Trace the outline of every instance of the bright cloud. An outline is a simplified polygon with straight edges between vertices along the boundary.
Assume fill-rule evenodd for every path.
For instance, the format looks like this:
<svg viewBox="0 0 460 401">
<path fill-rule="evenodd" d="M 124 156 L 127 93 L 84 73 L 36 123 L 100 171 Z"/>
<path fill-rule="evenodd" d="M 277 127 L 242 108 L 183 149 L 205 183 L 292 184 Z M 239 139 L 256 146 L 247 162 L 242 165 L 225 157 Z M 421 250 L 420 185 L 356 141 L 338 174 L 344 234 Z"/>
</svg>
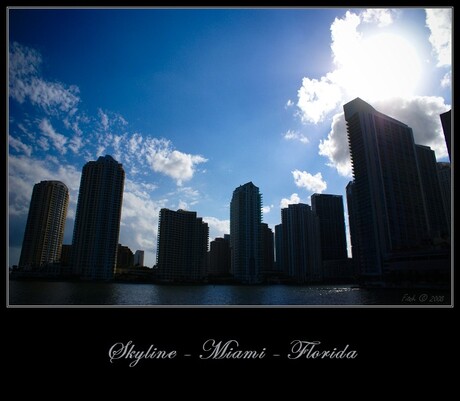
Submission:
<svg viewBox="0 0 460 401">
<path fill-rule="evenodd" d="M 230 220 L 220 220 L 214 217 L 212 217 L 206 216 L 208 217 L 203 217 L 203 221 L 207 223 L 209 227 L 210 233 L 209 237 L 211 241 L 215 239 L 217 237 L 222 237 L 226 234 L 230 234 Z"/>
<path fill-rule="evenodd" d="M 296 186 L 302 188 L 306 188 L 306 189 L 315 193 L 322 193 L 327 187 L 327 183 L 322 179 L 322 175 L 319 171 L 317 174 L 313 175 L 305 171 L 295 170 L 292 173 Z"/>
<path fill-rule="evenodd" d="M 199 155 L 193 155 L 174 150 L 172 148 L 170 141 L 163 139 L 149 138 L 146 142 L 146 158 L 153 171 L 162 173 L 176 180 L 177 185 L 181 186 L 184 182 L 189 180 L 193 177 L 197 165 L 208 160 Z"/>
<path fill-rule="evenodd" d="M 331 47 L 334 69 L 319 78 L 303 77 L 302 85 L 298 91 L 298 100 L 297 104 L 302 122 L 317 124 L 321 122 L 333 112 L 337 112 L 344 103 L 358 96 L 370 102 L 383 99 L 412 96 L 420 80 L 422 64 L 412 43 L 402 37 L 381 29 L 392 24 L 394 11 L 382 9 L 370 9 L 355 13 L 347 11 L 343 18 L 336 18 L 331 26 Z M 363 23 L 369 27 L 362 31 Z"/>
<path fill-rule="evenodd" d="M 268 206 L 263 206 L 262 209 L 262 213 L 265 214 L 269 213 L 274 206 L 275 205 L 266 205 Z"/>
<path fill-rule="evenodd" d="M 79 102 L 79 88 L 74 85 L 66 87 L 62 83 L 45 81 L 38 74 L 42 60 L 39 52 L 14 42 L 11 46 L 9 52 L 9 95 L 21 104 L 27 99 L 33 104 L 38 106 L 45 110 L 48 114 L 55 114 L 59 112 L 69 112 L 73 110 Z"/>
<path fill-rule="evenodd" d="M 280 202 L 280 208 L 287 208 L 289 204 L 296 204 L 300 203 L 300 198 L 297 193 L 292 193 L 289 199 L 285 198 L 282 198 Z"/>
<path fill-rule="evenodd" d="M 452 36 L 452 8 L 436 9 L 432 8 L 430 9 L 426 9 L 426 24 L 431 33 L 429 37 L 429 40 L 432 46 L 434 52 L 437 58 L 437 67 L 450 66 L 451 64 L 452 50 L 451 46 Z"/>
<path fill-rule="evenodd" d="M 309 140 L 305 135 L 293 130 L 288 130 L 287 132 L 283 134 L 284 139 L 289 140 L 297 140 L 301 142 L 302 143 L 309 143 Z"/>
</svg>

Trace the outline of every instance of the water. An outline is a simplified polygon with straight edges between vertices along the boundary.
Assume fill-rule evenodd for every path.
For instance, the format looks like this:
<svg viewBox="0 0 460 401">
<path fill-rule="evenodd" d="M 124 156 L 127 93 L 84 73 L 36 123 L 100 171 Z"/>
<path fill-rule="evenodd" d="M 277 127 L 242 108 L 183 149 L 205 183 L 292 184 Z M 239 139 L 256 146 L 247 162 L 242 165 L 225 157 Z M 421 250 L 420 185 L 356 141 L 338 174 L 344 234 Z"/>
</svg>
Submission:
<svg viewBox="0 0 460 401">
<path fill-rule="evenodd" d="M 444 290 L 360 288 L 353 285 L 321 285 L 305 286 L 283 285 L 260 285 L 254 286 L 232 285 L 170 285 L 94 282 L 25 281 L 9 281 L 9 305 L 123 305 L 127 306 L 196 305 L 285 305 L 332 305 L 422 305 L 429 306 L 450 305 L 450 290 Z"/>
</svg>

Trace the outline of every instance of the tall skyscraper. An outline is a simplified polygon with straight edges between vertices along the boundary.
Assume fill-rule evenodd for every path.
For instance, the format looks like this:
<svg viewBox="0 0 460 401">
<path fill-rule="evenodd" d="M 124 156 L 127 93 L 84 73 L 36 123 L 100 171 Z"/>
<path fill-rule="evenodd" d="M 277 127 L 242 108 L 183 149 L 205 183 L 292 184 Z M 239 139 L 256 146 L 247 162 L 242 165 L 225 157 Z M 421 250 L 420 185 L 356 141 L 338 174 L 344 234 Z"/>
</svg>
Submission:
<svg viewBox="0 0 460 401">
<path fill-rule="evenodd" d="M 261 273 L 262 256 L 261 247 L 261 229 L 262 197 L 258 188 L 251 182 L 240 186 L 234 190 L 230 206 L 230 237 L 231 259 L 231 272 L 236 279 L 243 283 L 258 283 L 262 280 Z"/>
<path fill-rule="evenodd" d="M 73 235 L 72 248 L 73 269 L 75 274 L 87 279 L 95 280 L 100 279 L 105 280 L 112 279 L 116 267 L 117 251 L 119 236 L 125 173 L 120 163 L 113 159 L 109 154 L 104 157 L 99 157 L 97 161 L 90 161 L 84 165 L 82 173 Z"/>
<path fill-rule="evenodd" d="M 316 282 L 322 280 L 322 267 L 320 237 L 319 221 L 318 217 L 314 214 L 309 205 L 298 203 L 300 204 L 292 204 L 281 210 L 282 226 L 282 238 L 284 251 L 283 254 L 283 264 L 285 273 L 297 282 L 302 283 Z"/>
<path fill-rule="evenodd" d="M 448 150 L 449 160 L 451 160 L 451 110 L 441 114 L 440 117 L 443 130 L 447 149 Z"/>
<path fill-rule="evenodd" d="M 19 267 L 28 270 L 40 269 L 44 266 L 60 261 L 69 197 L 68 187 L 59 181 L 42 181 L 34 185 L 30 204 L 19 263 Z"/>
<path fill-rule="evenodd" d="M 332 260 L 342 260 L 347 259 L 347 250 L 345 224 L 344 215 L 343 200 L 341 195 L 323 194 L 314 193 L 311 197 L 311 201 L 312 211 L 318 216 L 320 225 L 321 252 L 323 261 Z"/>
<path fill-rule="evenodd" d="M 448 225 L 442 197 L 437 168 L 435 153 L 430 147 L 421 145 L 416 145 L 417 157 L 426 209 L 428 220 L 429 237 L 435 240 L 441 238 L 447 238 L 449 235 L 449 229 Z"/>
<path fill-rule="evenodd" d="M 449 235 L 450 237 L 451 223 L 451 164 L 444 162 L 438 162 L 437 165 L 438 176 L 440 185 L 442 201 L 443 201 L 444 209 L 446 216 L 447 224 L 448 222 Z"/>
<path fill-rule="evenodd" d="M 361 274 L 381 276 L 384 259 L 391 253 L 418 249 L 422 247 L 428 236 L 428 224 L 412 129 L 406 125 L 377 111 L 359 97 L 343 106 L 345 114 L 354 181 L 353 187 L 354 209 L 359 215 L 357 222 L 360 255 L 359 259 Z"/>
<path fill-rule="evenodd" d="M 261 241 L 262 263 L 262 271 L 270 272 L 274 270 L 274 236 L 273 232 L 269 227 L 267 223 L 261 223 Z"/>
<path fill-rule="evenodd" d="M 158 235 L 157 258 L 157 275 L 161 280 L 171 282 L 195 282 L 205 280 L 207 273 L 207 257 L 209 234 L 208 224 L 203 222 L 202 218 L 198 218 L 196 212 L 182 210 L 174 211 L 164 208 L 160 210 Z"/>
</svg>

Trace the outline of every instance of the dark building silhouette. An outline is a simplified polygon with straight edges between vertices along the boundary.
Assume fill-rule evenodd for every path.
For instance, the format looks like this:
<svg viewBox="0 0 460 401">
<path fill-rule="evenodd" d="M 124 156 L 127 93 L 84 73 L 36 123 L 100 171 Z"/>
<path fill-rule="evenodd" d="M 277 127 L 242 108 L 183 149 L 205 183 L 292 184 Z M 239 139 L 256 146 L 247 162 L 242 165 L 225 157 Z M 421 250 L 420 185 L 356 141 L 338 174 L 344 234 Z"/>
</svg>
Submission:
<svg viewBox="0 0 460 401">
<path fill-rule="evenodd" d="M 84 165 L 82 173 L 72 243 L 72 258 L 74 274 L 81 276 L 85 279 L 95 280 L 100 279 L 105 280 L 112 279 L 115 271 L 117 255 L 125 174 L 121 164 L 108 155 L 99 157 L 97 161 L 90 161 Z"/>
<path fill-rule="evenodd" d="M 323 262 L 331 260 L 342 260 L 347 259 L 347 252 L 346 235 L 344 215 L 343 200 L 341 195 L 323 194 L 314 193 L 311 197 L 311 203 L 312 211 L 318 216 L 320 225 L 321 253 Z"/>
<path fill-rule="evenodd" d="M 283 236 L 282 238 L 283 231 L 282 224 L 279 224 L 275 226 L 275 267 L 276 271 L 280 272 L 284 271 L 283 260 Z"/>
<path fill-rule="evenodd" d="M 447 149 L 448 151 L 449 156 L 449 160 L 451 160 L 451 110 L 441 114 L 440 117 L 443 130 Z"/>
<path fill-rule="evenodd" d="M 61 250 L 61 263 L 60 261 L 62 273 L 64 275 L 71 275 L 72 273 L 72 245 L 68 244 L 63 244 Z"/>
<path fill-rule="evenodd" d="M 230 248 L 230 240 L 228 236 L 222 238 L 214 238 L 216 239 L 210 243 L 210 245 L 208 273 L 211 276 L 225 276 L 230 274 L 231 261 Z"/>
<path fill-rule="evenodd" d="M 261 223 L 261 238 L 262 246 L 261 244 L 262 252 L 262 270 L 266 272 L 272 272 L 274 269 L 274 236 L 273 232 L 266 223 Z"/>
<path fill-rule="evenodd" d="M 437 168 L 438 176 L 443 204 L 449 231 L 449 235 L 450 237 L 451 225 L 451 164 L 444 162 L 437 162 Z"/>
<path fill-rule="evenodd" d="M 231 258 L 231 272 L 235 279 L 243 283 L 258 283 L 262 281 L 261 272 L 262 268 L 261 229 L 262 197 L 258 188 L 251 182 L 240 186 L 234 190 L 230 206 L 230 236 Z"/>
<path fill-rule="evenodd" d="M 444 207 L 439 180 L 435 153 L 430 147 L 421 145 L 416 145 L 417 157 L 426 209 L 428 221 L 428 230 L 430 238 L 434 241 L 440 238 L 445 238 L 449 237 L 449 228 Z"/>
<path fill-rule="evenodd" d="M 69 198 L 68 188 L 61 181 L 42 181 L 34 185 L 29 210 L 19 262 L 19 268 L 27 270 L 35 270 L 54 263 L 60 262 L 62 245 Z"/>
<path fill-rule="evenodd" d="M 159 221 L 157 255 L 157 270 L 156 275 L 160 280 L 170 282 L 198 282 L 204 280 L 207 274 L 207 258 L 209 234 L 208 224 L 203 222 L 202 218 L 198 218 L 196 212 L 181 210 L 174 211 L 164 208 L 160 210 Z"/>
<path fill-rule="evenodd" d="M 117 269 L 126 269 L 130 268 L 134 266 L 134 255 L 130 248 L 128 246 L 124 246 L 120 244 L 118 244 L 117 251 L 117 266 L 116 264 Z"/>
<path fill-rule="evenodd" d="M 344 105 L 354 182 L 353 187 L 353 208 L 356 213 L 356 228 L 354 233 L 358 238 L 360 255 L 358 259 L 361 274 L 369 276 L 378 276 L 382 274 L 384 260 L 388 255 L 398 252 L 420 249 L 425 245 L 428 235 L 427 216 L 425 210 L 422 185 L 418 168 L 416 150 L 411 127 L 377 111 L 363 100 L 358 98 Z"/>
<path fill-rule="evenodd" d="M 317 282 L 322 280 L 322 267 L 320 237 L 319 222 L 318 217 L 314 214 L 309 205 L 298 203 L 300 204 L 292 204 L 281 210 L 282 223 L 283 259 L 282 264 L 287 275 L 298 283 L 304 283 Z"/>
</svg>

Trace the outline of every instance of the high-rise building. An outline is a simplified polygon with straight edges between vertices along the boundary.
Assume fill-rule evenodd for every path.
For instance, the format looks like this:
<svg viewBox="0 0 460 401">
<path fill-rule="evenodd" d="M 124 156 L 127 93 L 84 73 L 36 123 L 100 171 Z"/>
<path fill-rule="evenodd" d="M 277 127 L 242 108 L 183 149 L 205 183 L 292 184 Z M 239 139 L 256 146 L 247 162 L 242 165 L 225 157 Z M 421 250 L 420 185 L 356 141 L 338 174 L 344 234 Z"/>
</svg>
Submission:
<svg viewBox="0 0 460 401">
<path fill-rule="evenodd" d="M 262 263 L 262 270 L 266 272 L 272 272 L 274 269 L 274 236 L 273 232 L 269 227 L 267 223 L 261 223 L 261 241 Z"/>
<path fill-rule="evenodd" d="M 279 224 L 275 226 L 275 261 L 276 271 L 281 272 L 279 271 L 284 271 L 283 264 L 283 242 L 282 238 L 283 230 L 282 224 Z"/>
<path fill-rule="evenodd" d="M 207 257 L 209 234 L 209 228 L 207 223 L 203 222 L 202 218 L 198 218 L 196 212 L 182 210 L 174 211 L 164 208 L 160 210 L 158 234 L 157 259 L 157 275 L 160 280 L 170 282 L 196 282 L 204 280 L 207 274 Z"/>
<path fill-rule="evenodd" d="M 302 283 L 318 282 L 322 280 L 322 267 L 320 237 L 319 221 L 318 217 L 314 214 L 309 205 L 300 203 L 298 204 L 292 204 L 281 210 L 282 226 L 282 238 L 284 251 L 283 254 L 283 266 L 286 274 L 297 282 Z"/>
<path fill-rule="evenodd" d="M 447 238 L 449 235 L 449 227 L 447 221 L 438 174 L 435 153 L 430 147 L 421 145 L 416 145 L 417 158 L 422 185 L 426 211 L 428 219 L 428 224 L 429 236 L 434 240 L 441 238 Z"/>
<path fill-rule="evenodd" d="M 85 279 L 95 280 L 100 279 L 105 280 L 112 279 L 116 267 L 117 251 L 119 236 L 125 173 L 121 164 L 108 155 L 99 157 L 97 161 L 90 161 L 84 165 L 82 173 L 72 243 L 72 257 L 74 274 L 81 276 Z"/>
<path fill-rule="evenodd" d="M 230 241 L 228 237 L 227 238 L 215 238 L 215 240 L 211 241 L 210 246 L 209 260 L 208 273 L 211 276 L 224 276 L 230 273 L 231 260 L 230 251 Z"/>
<path fill-rule="evenodd" d="M 134 254 L 134 260 L 133 262 L 135 267 L 143 267 L 144 265 L 144 250 L 136 250 Z"/>
<path fill-rule="evenodd" d="M 439 182 L 441 191 L 441 195 L 449 231 L 449 236 L 450 238 L 451 222 L 451 164 L 444 162 L 438 162 L 437 167 Z"/>
<path fill-rule="evenodd" d="M 378 276 L 382 274 L 383 262 L 388 255 L 397 252 L 420 249 L 424 245 L 428 235 L 428 226 L 414 140 L 412 129 L 405 124 L 381 113 L 359 98 L 343 105 L 347 124 L 348 139 L 352 164 L 354 181 L 353 188 L 354 209 L 359 215 L 356 229 L 360 243 L 359 247 L 360 255 L 359 259 L 361 275 Z"/>
<path fill-rule="evenodd" d="M 235 279 L 243 283 L 258 283 L 261 281 L 262 257 L 261 242 L 262 198 L 258 188 L 251 182 L 240 186 L 234 190 L 230 206 L 230 237 L 231 259 L 231 272 Z"/>
<path fill-rule="evenodd" d="M 26 270 L 34 270 L 60 261 L 69 197 L 68 187 L 59 181 L 42 181 L 34 185 L 29 210 L 19 263 L 19 267 Z"/>
<path fill-rule="evenodd" d="M 448 150 L 449 160 L 451 160 L 451 110 L 441 114 L 440 117 L 443 130 L 447 149 Z"/>
<path fill-rule="evenodd" d="M 344 215 L 343 200 L 341 195 L 323 194 L 314 193 L 311 197 L 311 203 L 312 211 L 318 216 L 320 225 L 321 252 L 323 261 L 332 260 L 343 260 L 347 259 L 347 252 L 346 235 Z"/>
</svg>

